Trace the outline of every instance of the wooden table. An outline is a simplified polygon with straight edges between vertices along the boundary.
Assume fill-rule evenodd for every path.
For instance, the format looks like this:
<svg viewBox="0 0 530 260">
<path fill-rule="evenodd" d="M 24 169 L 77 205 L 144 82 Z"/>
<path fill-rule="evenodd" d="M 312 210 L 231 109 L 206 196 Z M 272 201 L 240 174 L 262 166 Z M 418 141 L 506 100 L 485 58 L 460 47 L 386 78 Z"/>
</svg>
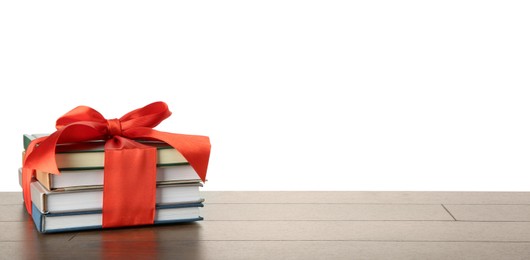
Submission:
<svg viewBox="0 0 530 260">
<path fill-rule="evenodd" d="M 482 192 L 203 192 L 206 202 L 203 211 L 204 221 L 197 223 L 43 235 L 36 232 L 32 222 L 23 209 L 21 193 L 4 191 L 0 196 L 0 259 L 216 259 L 530 259 L 530 193 Z"/>
</svg>

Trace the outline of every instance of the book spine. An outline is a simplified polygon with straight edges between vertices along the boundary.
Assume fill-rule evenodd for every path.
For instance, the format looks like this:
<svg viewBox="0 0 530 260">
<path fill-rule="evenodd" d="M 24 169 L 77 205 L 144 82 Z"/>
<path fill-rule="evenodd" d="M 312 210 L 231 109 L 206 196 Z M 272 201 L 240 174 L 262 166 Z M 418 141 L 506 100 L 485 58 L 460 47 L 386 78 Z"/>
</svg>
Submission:
<svg viewBox="0 0 530 260">
<path fill-rule="evenodd" d="M 43 226 L 43 218 L 41 213 L 33 203 L 32 206 L 32 218 L 37 230 L 42 233 L 44 233 Z"/>
<path fill-rule="evenodd" d="M 29 145 L 34 138 L 33 138 L 29 135 L 28 134 L 24 134 L 23 136 L 23 140 L 24 150 L 26 150 Z"/>
</svg>

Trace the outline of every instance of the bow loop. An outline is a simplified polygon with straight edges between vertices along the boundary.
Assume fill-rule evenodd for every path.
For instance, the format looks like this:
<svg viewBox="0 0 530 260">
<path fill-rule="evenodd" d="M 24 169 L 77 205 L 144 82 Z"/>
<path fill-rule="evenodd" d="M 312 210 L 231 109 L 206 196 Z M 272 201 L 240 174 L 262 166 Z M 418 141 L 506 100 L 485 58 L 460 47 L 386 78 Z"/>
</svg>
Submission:
<svg viewBox="0 0 530 260">
<path fill-rule="evenodd" d="M 148 105 L 138 109 L 136 109 L 126 114 L 120 118 L 121 125 L 123 130 L 129 129 L 135 127 L 143 127 L 154 128 L 164 120 L 170 116 L 171 114 L 165 102 L 155 102 Z"/>
<path fill-rule="evenodd" d="M 59 129 L 71 124 L 78 122 L 87 121 L 92 122 L 105 123 L 106 120 L 101 113 L 90 107 L 86 106 L 78 106 L 65 114 L 59 118 L 56 122 L 56 129 L 60 130 Z"/>
</svg>

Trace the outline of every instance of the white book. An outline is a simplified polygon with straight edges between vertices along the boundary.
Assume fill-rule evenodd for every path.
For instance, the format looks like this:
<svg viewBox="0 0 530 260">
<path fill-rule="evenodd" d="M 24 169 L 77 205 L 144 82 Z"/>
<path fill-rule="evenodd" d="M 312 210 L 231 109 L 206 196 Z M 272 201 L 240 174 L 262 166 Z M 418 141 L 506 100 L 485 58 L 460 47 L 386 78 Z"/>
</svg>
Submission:
<svg viewBox="0 0 530 260">
<path fill-rule="evenodd" d="M 31 198 L 33 203 L 38 210 L 44 214 L 50 213 L 73 212 L 96 210 L 101 210 L 103 202 L 103 188 L 89 189 L 84 189 L 65 191 L 50 191 L 37 181 L 33 181 L 30 186 L 31 192 Z M 202 185 L 199 181 L 195 183 L 164 185 L 158 185 L 156 191 L 156 205 L 163 205 L 189 203 L 200 203 L 204 200 L 201 197 L 199 189 Z"/>
<path fill-rule="evenodd" d="M 84 169 L 82 170 L 61 170 L 60 174 L 55 174 L 39 171 L 36 172 L 36 179 L 49 190 L 64 189 L 73 189 L 90 187 L 95 186 L 103 186 L 104 178 L 104 169 Z M 177 165 L 157 167 L 157 173 L 156 180 L 158 184 L 182 183 L 195 182 L 200 181 L 200 178 L 190 164 L 182 164 L 181 165 Z"/>
</svg>

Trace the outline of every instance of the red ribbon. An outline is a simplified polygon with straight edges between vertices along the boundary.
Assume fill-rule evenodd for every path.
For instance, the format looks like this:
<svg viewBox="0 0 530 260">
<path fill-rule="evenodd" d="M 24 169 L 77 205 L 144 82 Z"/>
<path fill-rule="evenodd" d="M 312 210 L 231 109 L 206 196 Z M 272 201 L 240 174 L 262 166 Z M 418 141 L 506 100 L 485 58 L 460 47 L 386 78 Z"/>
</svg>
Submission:
<svg viewBox="0 0 530 260">
<path fill-rule="evenodd" d="M 56 174 L 60 174 L 55 158 L 56 144 L 80 142 L 95 140 L 106 140 L 105 147 L 103 206 L 103 227 L 110 227 L 152 224 L 154 220 L 156 197 L 156 148 L 139 143 L 130 139 L 138 139 L 157 140 L 167 143 L 181 153 L 198 174 L 201 179 L 205 182 L 210 150 L 209 138 L 204 136 L 176 134 L 158 131 L 151 129 L 172 114 L 164 102 L 155 102 L 142 108 L 131 111 L 119 119 L 105 119 L 98 111 L 86 106 L 78 106 L 58 119 L 56 123 L 57 131 L 46 137 L 38 138 L 32 141 L 26 150 L 23 166 L 23 192 L 26 208 L 29 214 L 32 214 L 30 187 L 31 180 L 35 175 L 35 169 Z"/>
</svg>

